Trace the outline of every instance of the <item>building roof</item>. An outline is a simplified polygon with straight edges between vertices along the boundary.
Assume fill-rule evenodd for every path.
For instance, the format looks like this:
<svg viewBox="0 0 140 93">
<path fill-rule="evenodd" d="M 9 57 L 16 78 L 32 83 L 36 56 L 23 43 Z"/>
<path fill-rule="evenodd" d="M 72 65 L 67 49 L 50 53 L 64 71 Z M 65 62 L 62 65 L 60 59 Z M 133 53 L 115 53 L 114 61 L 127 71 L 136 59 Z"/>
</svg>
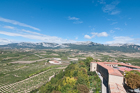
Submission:
<svg viewBox="0 0 140 93">
<path fill-rule="evenodd" d="M 105 64 L 116 64 L 129 67 L 140 69 L 140 67 L 139 66 L 129 65 L 124 63 L 112 62 L 102 62 Z"/>
<path fill-rule="evenodd" d="M 102 66 L 103 67 L 108 70 L 108 72 L 110 75 L 123 76 L 118 70 L 104 64 L 104 62 L 97 62 L 97 64 Z"/>
<path fill-rule="evenodd" d="M 140 69 L 140 67 L 139 66 L 129 65 L 124 63 L 112 62 L 104 62 L 104 64 L 116 64 L 129 67 Z"/>
<path fill-rule="evenodd" d="M 89 62 L 92 63 L 98 63 L 96 62 Z"/>
<path fill-rule="evenodd" d="M 126 93 L 126 92 L 123 86 L 119 84 L 115 83 L 109 83 L 110 87 L 110 92 L 113 93 Z"/>
<path fill-rule="evenodd" d="M 140 69 L 140 67 L 138 66 L 130 65 L 123 63 L 119 63 L 119 65 L 126 66 L 128 67 Z"/>
<path fill-rule="evenodd" d="M 59 61 L 55 60 L 51 60 L 55 63 L 59 63 Z"/>
<path fill-rule="evenodd" d="M 119 70 L 122 71 L 130 71 L 134 69 L 130 69 L 133 68 L 135 68 L 140 69 L 140 67 L 138 66 L 129 65 L 124 63 L 112 62 L 90 62 L 92 63 L 96 63 L 107 69 L 109 74 L 113 75 L 122 76 L 122 75 L 118 70 L 113 68 L 106 65 L 104 64 L 115 64 L 124 66 L 129 67 L 131 67 L 129 68 L 127 68 L 123 67 L 125 68 L 121 67 L 121 69 L 119 66 Z M 138 71 L 140 71 L 139 69 Z"/>
<path fill-rule="evenodd" d="M 125 72 L 123 71 L 129 71 L 133 70 L 133 69 L 125 67 L 118 67 L 118 70 Z"/>
<path fill-rule="evenodd" d="M 61 64 L 61 61 L 54 60 L 50 60 L 52 61 L 49 61 L 49 63 L 52 63 Z"/>
<path fill-rule="evenodd" d="M 116 62 L 102 62 L 105 64 L 119 64 Z"/>
</svg>

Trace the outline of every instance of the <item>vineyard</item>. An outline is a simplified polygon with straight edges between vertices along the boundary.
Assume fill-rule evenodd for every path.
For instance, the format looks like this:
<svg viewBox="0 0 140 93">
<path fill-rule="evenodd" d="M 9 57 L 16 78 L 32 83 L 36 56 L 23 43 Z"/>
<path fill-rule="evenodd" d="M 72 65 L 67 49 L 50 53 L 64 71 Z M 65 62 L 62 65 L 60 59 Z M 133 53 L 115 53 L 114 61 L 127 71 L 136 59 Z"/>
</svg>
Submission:
<svg viewBox="0 0 140 93">
<path fill-rule="evenodd" d="M 57 69 L 53 68 L 55 69 L 50 69 L 46 71 L 40 73 L 24 80 L 11 84 L 3 86 L 0 86 L 0 93 L 18 93 L 16 92 L 25 93 L 31 92 L 30 91 L 35 89 L 41 86 L 48 81 L 49 81 L 49 77 L 50 77 L 56 73 L 60 71 L 60 69 Z"/>
<path fill-rule="evenodd" d="M 24 52 L 27 50 L 15 50 L 9 49 L 11 50 L 6 49 L 8 50 L 0 50 L 0 93 L 27 93 L 38 88 L 47 82 L 50 81 L 53 76 L 57 73 L 59 73 L 60 70 L 65 68 L 68 64 L 66 63 L 64 63 L 60 65 L 56 65 L 48 63 L 48 60 L 51 60 L 52 58 L 54 56 L 50 55 L 51 58 L 45 57 L 44 57 L 40 54 L 44 53 L 43 54 L 48 56 L 50 54 L 55 53 L 55 52 L 48 50 L 32 50 L 28 52 Z M 59 52 L 61 53 L 57 54 L 58 55 L 61 54 L 61 56 L 66 54 L 63 53 Z"/>
</svg>

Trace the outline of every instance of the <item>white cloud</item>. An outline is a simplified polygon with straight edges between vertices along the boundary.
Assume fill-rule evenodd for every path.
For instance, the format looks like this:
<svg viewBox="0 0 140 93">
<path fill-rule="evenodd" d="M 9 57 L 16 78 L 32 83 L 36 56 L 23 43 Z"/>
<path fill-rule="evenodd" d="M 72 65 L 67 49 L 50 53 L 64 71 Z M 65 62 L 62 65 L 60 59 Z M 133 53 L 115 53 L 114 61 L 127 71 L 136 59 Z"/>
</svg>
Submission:
<svg viewBox="0 0 140 93">
<path fill-rule="evenodd" d="M 109 35 L 105 32 L 100 32 L 102 33 L 98 33 L 97 36 L 100 37 L 107 37 Z"/>
<path fill-rule="evenodd" d="M 106 4 L 105 0 L 99 0 L 96 2 L 99 2 L 101 4 Z"/>
<path fill-rule="evenodd" d="M 80 18 L 72 17 L 71 18 L 69 15 L 68 20 L 76 20 L 72 23 L 76 24 L 80 24 L 84 22 L 79 20 L 81 19 Z"/>
<path fill-rule="evenodd" d="M 82 21 L 76 21 L 72 23 L 76 24 L 80 24 L 84 22 Z"/>
<path fill-rule="evenodd" d="M 94 32 L 90 33 L 93 35 L 90 37 L 95 38 L 93 37 L 98 36 L 98 33 Z"/>
<path fill-rule="evenodd" d="M 16 28 L 11 26 L 4 26 L 4 28 L 12 29 L 17 31 L 20 32 L 24 32 L 32 34 L 41 35 L 40 33 L 34 32 L 29 30 L 21 29 Z"/>
<path fill-rule="evenodd" d="M 85 35 L 84 38 L 89 39 L 93 38 L 89 36 L 90 35 Z"/>
<path fill-rule="evenodd" d="M 79 37 L 75 37 L 76 41 L 78 38 Z"/>
<path fill-rule="evenodd" d="M 121 44 L 130 43 L 134 43 L 135 39 L 133 38 L 122 36 L 120 36 L 112 38 L 115 40 L 106 42 L 108 44 L 114 44 L 118 43 Z"/>
<path fill-rule="evenodd" d="M 28 30 L 23 29 L 20 31 L 22 31 L 33 34 L 40 35 L 42 34 L 35 32 Z"/>
<path fill-rule="evenodd" d="M 115 10 L 111 12 L 111 15 L 115 15 L 120 13 L 120 11 L 116 10 Z"/>
<path fill-rule="evenodd" d="M 103 17 L 105 18 L 109 21 L 116 21 L 116 19 L 109 18 L 107 17 Z"/>
<path fill-rule="evenodd" d="M 110 30 L 110 33 L 114 33 L 115 31 L 114 30 Z"/>
<path fill-rule="evenodd" d="M 120 30 L 122 29 L 118 27 L 114 29 Z"/>
<path fill-rule="evenodd" d="M 114 22 L 112 23 L 110 24 L 112 25 L 117 24 L 119 22 Z"/>
<path fill-rule="evenodd" d="M 116 6 L 120 3 L 118 1 L 114 1 L 110 4 L 104 4 L 106 5 L 102 8 L 103 12 L 107 13 L 111 15 L 115 15 L 120 13 L 120 12 L 117 8 L 116 10 Z"/>
<path fill-rule="evenodd" d="M 94 32 L 90 33 L 93 34 L 91 36 L 87 35 L 84 36 L 84 38 L 91 39 L 97 36 L 98 37 L 107 37 L 109 35 L 105 32 L 97 33 L 98 32 Z"/>
<path fill-rule="evenodd" d="M 90 29 L 93 31 L 96 29 L 94 28 Z"/>
<path fill-rule="evenodd" d="M 21 37 L 22 37 L 30 39 L 39 40 L 43 42 L 47 42 L 62 43 L 72 43 L 77 41 L 64 39 L 54 36 L 49 36 L 39 33 L 28 30 L 15 28 L 14 30 L 17 32 L 12 32 L 0 31 L 0 35 L 1 34 L 9 36 L 18 37 L 16 36 Z M 6 28 L 10 28 L 10 26 L 8 27 L 9 26 L 5 26 Z M 78 39 L 78 37 L 75 38 Z"/>
<path fill-rule="evenodd" d="M 108 5 L 105 5 L 105 7 L 103 7 L 103 12 L 107 13 L 113 10 L 114 8 L 115 10 L 115 5 L 110 5 L 112 4 Z"/>
<path fill-rule="evenodd" d="M 9 26 L 4 26 L 4 28 L 13 29 L 15 29 L 15 27 Z"/>
<path fill-rule="evenodd" d="M 4 45 L 7 44 L 12 43 L 12 41 L 7 39 L 4 39 L 0 38 L 0 45 Z"/>
<path fill-rule="evenodd" d="M 69 15 L 68 20 L 79 20 L 79 18 L 74 17 L 70 17 Z"/>
<path fill-rule="evenodd" d="M 21 26 L 30 28 L 35 30 L 40 31 L 40 29 L 26 24 L 18 22 L 18 21 L 7 19 L 0 17 L 0 21 L 10 23 L 12 24 Z"/>
<path fill-rule="evenodd" d="M 92 38 L 96 37 L 94 36 L 103 37 L 107 37 L 109 35 L 105 32 L 98 33 L 92 32 L 91 35 L 92 33 Z"/>
<path fill-rule="evenodd" d="M 44 42 L 48 42 L 61 43 L 72 43 L 77 41 L 64 39 L 54 36 L 49 36 L 41 34 L 40 35 L 38 34 L 33 34 L 21 33 L 23 34 L 19 33 L 13 33 L 4 31 L 0 31 L 0 35 L 1 34 L 9 36 L 15 36 L 13 37 L 17 36 L 26 38 L 31 39 L 39 40 Z"/>
</svg>

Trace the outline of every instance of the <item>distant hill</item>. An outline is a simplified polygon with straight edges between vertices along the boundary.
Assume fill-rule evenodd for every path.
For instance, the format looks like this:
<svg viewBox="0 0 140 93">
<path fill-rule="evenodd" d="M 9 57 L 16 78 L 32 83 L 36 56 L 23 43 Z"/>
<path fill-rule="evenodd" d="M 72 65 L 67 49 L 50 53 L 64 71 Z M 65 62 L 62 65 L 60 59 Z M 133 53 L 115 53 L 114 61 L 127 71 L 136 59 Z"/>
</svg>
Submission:
<svg viewBox="0 0 140 93">
<path fill-rule="evenodd" d="M 12 48 L 10 49 L 18 48 L 16 49 L 25 48 L 40 49 L 58 49 L 65 48 L 72 49 L 76 49 L 84 51 L 96 51 L 103 52 L 101 51 L 109 52 L 114 51 L 129 52 L 140 52 L 140 47 L 139 45 L 129 44 L 122 44 L 106 45 L 92 42 L 88 41 L 89 42 L 85 42 L 69 43 L 58 44 L 56 43 L 49 43 L 45 42 L 37 43 L 29 43 L 25 42 L 17 43 L 13 43 L 5 45 L 0 45 L 0 48 Z"/>
<path fill-rule="evenodd" d="M 120 46 L 113 46 L 101 44 L 96 43 L 92 42 L 89 42 L 91 43 L 84 45 L 86 44 L 79 44 L 81 45 L 77 44 L 64 44 L 70 47 L 72 49 L 77 49 L 85 51 L 96 51 L 103 52 L 101 51 L 109 52 L 114 51 L 129 52 L 140 52 L 140 46 L 139 45 L 135 45 L 123 44 Z"/>
</svg>

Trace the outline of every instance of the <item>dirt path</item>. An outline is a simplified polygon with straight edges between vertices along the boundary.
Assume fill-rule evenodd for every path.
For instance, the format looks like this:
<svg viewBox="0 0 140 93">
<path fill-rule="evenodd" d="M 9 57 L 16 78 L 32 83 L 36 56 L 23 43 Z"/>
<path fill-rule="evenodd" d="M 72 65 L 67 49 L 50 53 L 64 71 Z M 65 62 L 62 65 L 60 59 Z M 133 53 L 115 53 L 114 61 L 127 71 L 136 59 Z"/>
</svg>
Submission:
<svg viewBox="0 0 140 93">
<path fill-rule="evenodd" d="M 25 63 L 32 63 L 41 61 L 45 60 L 50 59 L 52 58 L 43 58 L 45 59 L 41 59 L 32 61 L 19 61 L 9 62 L 12 63 L 22 63 L 20 64 Z"/>
<path fill-rule="evenodd" d="M 50 76 L 48 81 L 50 81 L 52 77 L 53 78 L 55 76 L 55 72 L 54 75 Z"/>
</svg>

